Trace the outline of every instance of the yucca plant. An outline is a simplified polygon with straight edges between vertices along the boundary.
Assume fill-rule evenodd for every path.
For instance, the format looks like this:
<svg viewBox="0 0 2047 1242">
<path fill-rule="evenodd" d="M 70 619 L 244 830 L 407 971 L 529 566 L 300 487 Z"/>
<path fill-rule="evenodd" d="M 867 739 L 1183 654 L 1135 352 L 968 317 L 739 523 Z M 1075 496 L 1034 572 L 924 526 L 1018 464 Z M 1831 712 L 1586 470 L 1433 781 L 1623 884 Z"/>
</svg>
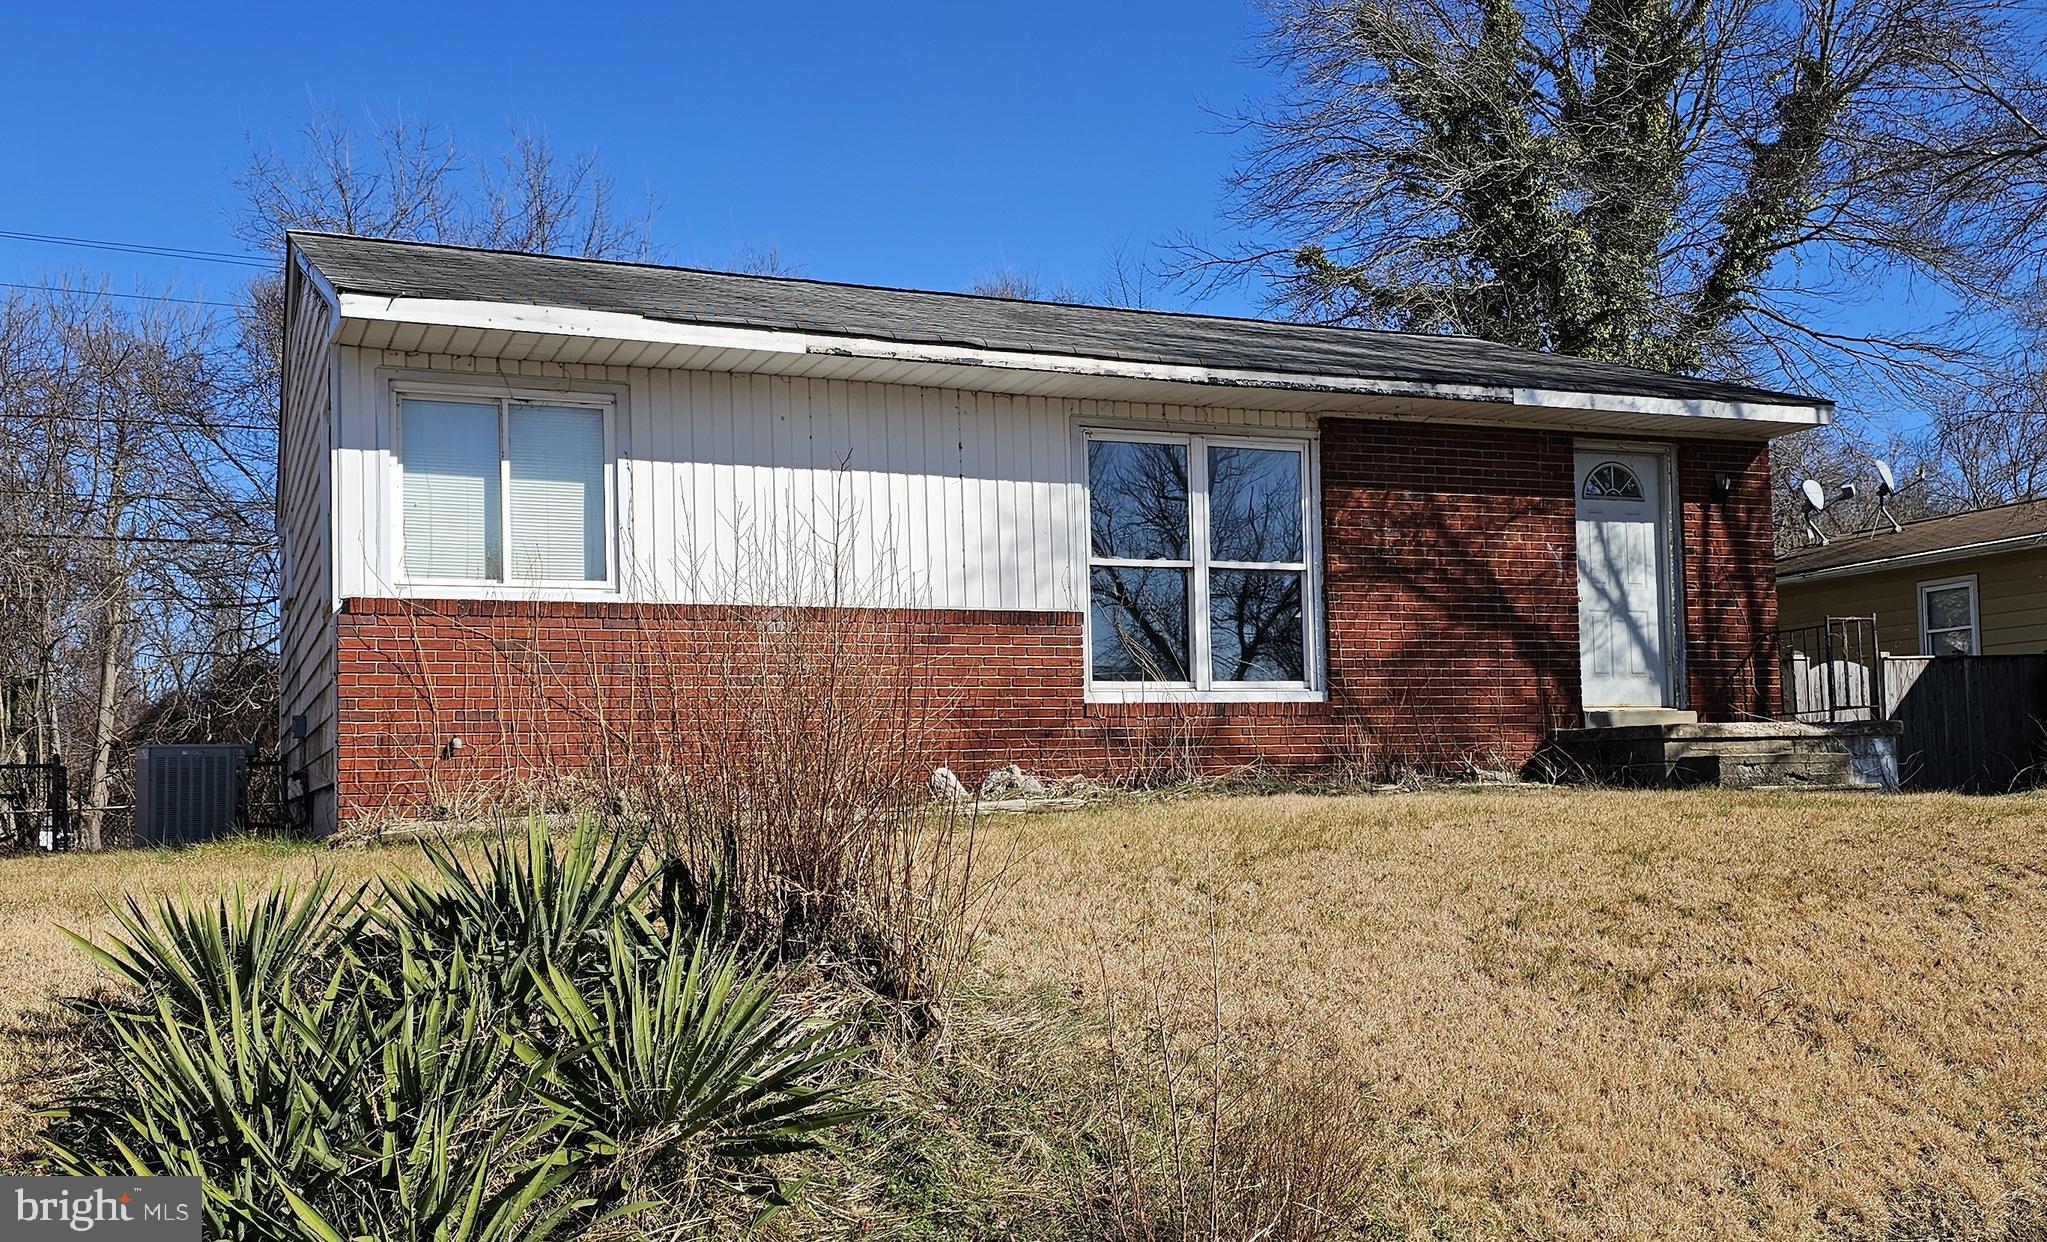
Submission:
<svg viewBox="0 0 2047 1242">
<path fill-rule="evenodd" d="M 816 1084 L 827 1067 L 861 1052 L 839 1038 L 839 1026 L 776 1012 L 776 989 L 769 975 L 743 970 L 737 954 L 687 930 L 672 931 L 664 954 L 652 963 L 626 952 L 624 936 L 614 936 L 602 977 L 582 983 L 556 965 L 535 971 L 542 1019 L 519 1043 L 524 1056 L 542 1069 L 538 1092 L 570 1129 L 587 1135 L 597 1151 L 614 1156 L 705 1154 L 732 1160 L 815 1148 L 821 1130 L 868 1115 L 840 1086 Z"/>
<path fill-rule="evenodd" d="M 156 995 L 147 1010 L 108 1013 L 116 1054 L 103 1083 L 76 1094 L 53 1112 L 54 1132 L 45 1142 L 51 1165 L 61 1173 L 192 1175 L 206 1179 L 208 1236 L 230 1238 L 290 1236 L 284 1188 L 315 1198 L 346 1177 L 352 1163 L 348 1148 L 374 1124 L 360 1090 L 361 1075 L 376 1046 L 366 1010 L 345 986 L 346 966 L 309 1000 L 285 991 L 232 997 L 227 1007 L 201 1001 L 195 1013 L 184 1014 L 169 993 Z"/>
<path fill-rule="evenodd" d="M 376 1030 L 380 1071 L 366 1077 L 374 1121 L 351 1152 L 357 1174 L 321 1196 L 288 1195 L 292 1212 L 308 1236 L 331 1242 L 362 1238 L 404 1242 L 474 1242 L 549 1238 L 573 1219 L 586 1226 L 594 1200 L 570 1189 L 589 1158 L 531 1092 L 532 1067 L 513 1055 L 512 1041 L 499 1028 L 510 1016 L 496 1004 L 487 983 L 463 968 L 442 974 L 409 973 L 415 979 L 455 977 L 467 981 L 459 992 L 426 991 L 412 996 Z"/>
<path fill-rule="evenodd" d="M 336 1242 L 507 1242 L 584 1231 L 641 1205 L 621 1201 L 650 1147 L 739 1159 L 812 1146 L 820 1129 L 859 1114 L 840 1088 L 816 1082 L 842 1056 L 834 1028 L 776 1013 L 774 984 L 690 926 L 656 930 L 636 852 L 585 824 L 562 850 L 536 825 L 522 848 L 496 847 L 476 867 L 440 843 L 427 850 L 438 882 L 393 882 L 373 899 L 338 890 L 327 878 L 251 901 L 238 891 L 207 901 L 130 902 L 116 912 L 122 933 L 92 951 L 129 989 L 119 1001 L 98 1005 L 112 1055 L 55 1110 L 46 1149 L 55 1172 L 195 1175 L 204 1179 L 208 1237 Z"/>
<path fill-rule="evenodd" d="M 480 864 L 472 864 L 444 841 L 430 840 L 423 846 L 433 874 L 427 879 L 404 877 L 384 881 L 383 899 L 373 909 L 369 920 L 393 948 L 402 941 L 415 958 L 460 954 L 474 970 L 486 970 L 514 1000 L 527 987 L 535 969 L 558 965 L 575 973 L 603 961 L 608 937 L 623 936 L 634 953 L 653 955 L 661 940 L 645 910 L 656 875 L 640 871 L 639 850 L 591 820 L 582 820 L 564 848 L 558 849 L 543 823 L 534 820 L 521 848 L 502 842 L 484 847 Z"/>
<path fill-rule="evenodd" d="M 528 1065 L 514 1056 L 487 988 L 473 983 L 456 994 L 430 990 L 380 1018 L 351 983 L 355 968 L 343 962 L 322 988 L 262 997 L 224 1013 L 205 1005 L 193 1019 L 178 1015 L 168 997 L 157 997 L 153 1014 L 114 1014 L 118 1056 L 113 1088 L 74 1099 L 58 1112 L 63 1128 L 83 1141 L 47 1143 L 53 1168 L 66 1173 L 190 1174 L 205 1179 L 209 1238 L 494 1242 L 547 1237 L 590 1210 L 593 1200 L 564 1191 L 589 1157 L 569 1147 L 556 1112 L 534 1098 Z"/>
<path fill-rule="evenodd" d="M 103 947 L 68 931 L 67 935 L 137 995 L 167 1000 L 177 1014 L 192 1016 L 209 1007 L 222 1013 L 280 991 L 295 971 L 330 958 L 333 946 L 349 939 L 363 917 L 362 890 L 341 891 L 330 873 L 321 873 L 304 889 L 287 884 L 251 901 L 238 886 L 215 900 L 161 898 L 147 905 L 135 897 L 108 906 L 122 932 Z"/>
</svg>

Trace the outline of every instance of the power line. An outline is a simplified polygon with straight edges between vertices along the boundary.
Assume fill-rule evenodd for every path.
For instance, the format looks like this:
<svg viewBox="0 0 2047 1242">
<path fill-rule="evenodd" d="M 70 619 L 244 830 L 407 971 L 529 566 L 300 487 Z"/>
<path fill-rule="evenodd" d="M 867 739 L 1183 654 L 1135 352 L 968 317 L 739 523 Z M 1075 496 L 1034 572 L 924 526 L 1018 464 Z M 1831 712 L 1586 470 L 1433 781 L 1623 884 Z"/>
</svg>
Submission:
<svg viewBox="0 0 2047 1242">
<path fill-rule="evenodd" d="M 122 492 L 118 498 L 122 501 L 148 502 L 157 503 L 206 501 L 231 507 L 261 505 L 267 507 L 274 502 L 273 498 L 260 496 L 242 497 L 211 495 L 189 491 L 176 493 Z M 107 497 L 66 491 L 54 493 L 40 489 L 0 487 L 0 495 L 35 500 L 44 500 L 54 504 L 70 503 L 96 507 L 106 503 Z"/>
<path fill-rule="evenodd" d="M 224 302 L 159 295 L 122 292 L 9 282 L 0 282 L 0 287 L 29 291 L 104 297 L 114 297 L 186 304 L 236 310 L 243 309 L 238 304 Z"/>
<path fill-rule="evenodd" d="M 0 238 L 117 252 L 266 268 L 277 266 L 271 261 L 250 255 L 141 243 L 113 241 L 7 230 L 0 230 Z"/>
<path fill-rule="evenodd" d="M 277 433 L 279 429 L 276 424 L 202 420 L 154 419 L 130 415 L 82 415 L 40 411 L 0 411 L 0 422 L 13 419 L 34 423 L 55 422 L 101 426 L 121 425 L 131 429 L 150 430 L 242 431 Z"/>
<path fill-rule="evenodd" d="M 62 532 L 0 532 L 0 539 L 27 540 L 52 540 L 169 545 L 191 545 L 262 548 L 275 546 L 275 541 L 211 537 L 180 537 L 133 535 L 98 535 Z"/>
</svg>

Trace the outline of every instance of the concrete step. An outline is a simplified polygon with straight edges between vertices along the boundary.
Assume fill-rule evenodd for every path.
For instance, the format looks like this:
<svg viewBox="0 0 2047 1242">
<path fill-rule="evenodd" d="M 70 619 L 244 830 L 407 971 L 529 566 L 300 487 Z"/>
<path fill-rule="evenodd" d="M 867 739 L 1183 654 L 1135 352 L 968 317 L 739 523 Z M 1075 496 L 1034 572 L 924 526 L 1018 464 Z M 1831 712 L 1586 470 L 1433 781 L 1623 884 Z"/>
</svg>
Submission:
<svg viewBox="0 0 2047 1242">
<path fill-rule="evenodd" d="M 1896 745 L 1899 727 L 1890 722 L 1855 722 L 1830 726 L 1778 721 L 1747 721 L 1724 724 L 1677 722 L 1557 730 L 1544 766 L 1564 776 L 1635 785 L 1821 789 L 1844 788 L 1897 788 Z"/>
<path fill-rule="evenodd" d="M 1696 724 L 1698 720 L 1697 712 L 1666 708 L 1638 707 L 1613 707 L 1584 710 L 1585 726 L 1589 728 L 1603 728 L 1682 725 Z"/>
</svg>

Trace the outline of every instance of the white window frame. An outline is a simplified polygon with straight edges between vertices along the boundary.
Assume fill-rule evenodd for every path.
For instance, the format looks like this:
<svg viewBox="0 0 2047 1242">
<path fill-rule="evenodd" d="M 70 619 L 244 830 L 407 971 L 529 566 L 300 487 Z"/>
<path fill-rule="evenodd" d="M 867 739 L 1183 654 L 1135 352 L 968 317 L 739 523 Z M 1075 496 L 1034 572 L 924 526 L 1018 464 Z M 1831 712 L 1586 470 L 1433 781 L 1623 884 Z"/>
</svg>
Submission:
<svg viewBox="0 0 2047 1242">
<path fill-rule="evenodd" d="M 1931 627 L 1929 623 L 1928 598 L 1931 593 L 1948 590 L 1967 589 L 1969 605 L 1969 642 L 1967 655 L 1981 655 L 1979 594 L 1977 575 L 1971 574 L 1943 579 L 1920 582 L 1917 586 L 1918 614 L 1921 654 L 1931 656 L 1938 654 L 1933 641 L 1934 634 L 1958 632 L 1962 627 Z"/>
<path fill-rule="evenodd" d="M 1244 429 L 1188 430 L 1098 425 L 1078 428 L 1077 461 L 1080 481 L 1079 533 L 1085 694 L 1089 702 L 1318 702 L 1327 700 L 1320 534 L 1319 442 L 1312 434 Z M 1188 450 L 1188 559 L 1142 560 L 1096 556 L 1092 540 L 1092 493 L 1087 446 L 1096 441 L 1181 444 Z M 1096 682 L 1093 673 L 1094 636 L 1093 571 L 1099 567 L 1183 569 L 1189 571 L 1188 661 L 1195 680 L 1175 682 L 1127 681 Z M 1303 562 L 1219 562 L 1210 558 L 1208 448 L 1229 447 L 1298 452 L 1301 456 Z M 1208 576 L 1211 569 L 1278 569 L 1302 573 L 1303 682 L 1213 682 Z"/>
<path fill-rule="evenodd" d="M 598 594 L 617 592 L 619 580 L 617 398 L 611 394 L 475 384 L 397 381 L 390 386 L 391 487 L 387 499 L 391 537 L 391 581 L 406 589 L 430 592 L 459 592 L 526 596 L 547 592 Z M 499 525 L 506 576 L 495 578 L 420 578 L 407 573 L 404 538 L 404 487 L 403 402 L 408 398 L 495 404 L 498 411 Z M 515 404 L 594 409 L 602 414 L 605 576 L 598 579 L 528 579 L 509 576 L 512 537 L 509 438 L 509 408 Z"/>
</svg>

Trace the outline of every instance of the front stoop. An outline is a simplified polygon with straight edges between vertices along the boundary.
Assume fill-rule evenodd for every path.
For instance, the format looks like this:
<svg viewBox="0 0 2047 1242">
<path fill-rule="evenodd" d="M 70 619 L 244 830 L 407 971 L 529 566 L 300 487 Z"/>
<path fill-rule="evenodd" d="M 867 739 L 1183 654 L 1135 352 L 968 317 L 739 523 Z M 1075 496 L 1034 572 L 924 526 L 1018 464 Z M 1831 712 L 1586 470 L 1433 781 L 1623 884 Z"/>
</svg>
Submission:
<svg viewBox="0 0 2047 1242">
<path fill-rule="evenodd" d="M 1897 742 L 1903 727 L 1892 720 L 1815 724 L 1785 721 L 1637 724 L 1557 730 L 1542 762 L 1562 779 L 1578 778 L 1641 786 L 1750 788 L 1783 787 L 1826 789 L 1893 790 L 1898 788 Z"/>
<path fill-rule="evenodd" d="M 1607 729 L 1651 725 L 1689 725 L 1698 723 L 1697 712 L 1668 708 L 1638 707 L 1614 707 L 1610 708 L 1588 708 L 1585 712 L 1585 725 L 1589 728 Z"/>
</svg>

